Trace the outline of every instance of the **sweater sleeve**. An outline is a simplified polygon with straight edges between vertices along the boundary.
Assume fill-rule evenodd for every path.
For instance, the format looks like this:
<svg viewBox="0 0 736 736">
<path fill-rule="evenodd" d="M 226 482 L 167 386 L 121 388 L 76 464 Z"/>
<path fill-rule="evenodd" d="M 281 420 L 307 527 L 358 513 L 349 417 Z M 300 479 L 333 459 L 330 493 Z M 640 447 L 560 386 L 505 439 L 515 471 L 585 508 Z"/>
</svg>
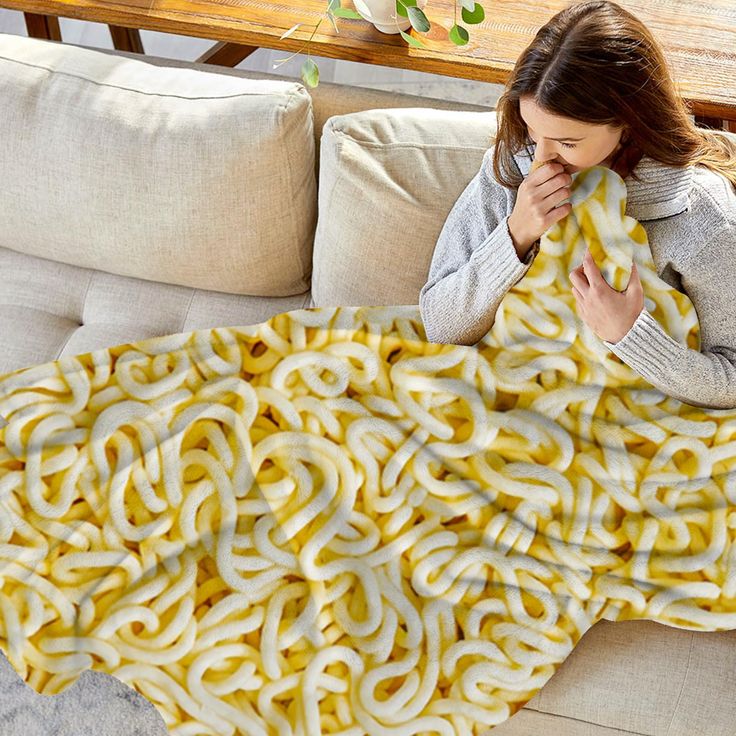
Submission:
<svg viewBox="0 0 736 736">
<path fill-rule="evenodd" d="M 508 218 L 511 213 L 511 192 L 494 178 L 492 167 L 493 146 L 484 153 L 480 169 L 466 186 L 454 204 L 442 227 L 433 253 L 428 280 L 421 289 L 419 299 L 420 312 L 428 342 L 474 345 L 479 342 L 492 327 L 497 309 L 507 291 L 526 274 L 539 248 L 539 241 L 535 242 L 523 262 L 518 258 L 508 227 Z"/>
<path fill-rule="evenodd" d="M 691 261 L 687 273 L 682 274 L 682 284 L 696 311 L 700 328 L 701 350 L 696 351 L 672 339 L 645 306 L 627 333 L 615 343 L 603 340 L 603 344 L 660 391 L 685 403 L 699 407 L 731 409 L 736 407 L 736 294 L 733 289 L 736 282 L 736 229 L 729 224 L 701 249 Z"/>
</svg>

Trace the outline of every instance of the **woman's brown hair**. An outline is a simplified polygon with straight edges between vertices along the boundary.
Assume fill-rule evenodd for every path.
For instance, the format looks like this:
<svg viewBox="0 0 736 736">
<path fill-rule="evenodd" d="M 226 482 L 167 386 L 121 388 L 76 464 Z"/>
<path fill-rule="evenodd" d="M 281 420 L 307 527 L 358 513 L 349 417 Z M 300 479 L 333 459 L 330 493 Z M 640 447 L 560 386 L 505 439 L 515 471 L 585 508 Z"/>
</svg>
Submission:
<svg viewBox="0 0 736 736">
<path fill-rule="evenodd" d="M 723 175 L 736 187 L 736 146 L 723 131 L 701 129 L 689 118 L 690 110 L 676 90 L 663 50 L 643 22 L 616 3 L 609 0 L 595 0 L 574 4 L 560 11 L 543 26 L 519 57 L 496 107 L 498 126 L 496 134 L 493 167 L 496 179 L 506 187 L 517 188 L 522 181 L 511 156 L 532 144 L 519 109 L 520 97 L 528 95 L 549 114 L 567 117 L 591 124 L 623 126 L 621 146 L 612 159 L 611 168 L 625 178 L 644 155 L 673 166 L 701 164 Z"/>
</svg>

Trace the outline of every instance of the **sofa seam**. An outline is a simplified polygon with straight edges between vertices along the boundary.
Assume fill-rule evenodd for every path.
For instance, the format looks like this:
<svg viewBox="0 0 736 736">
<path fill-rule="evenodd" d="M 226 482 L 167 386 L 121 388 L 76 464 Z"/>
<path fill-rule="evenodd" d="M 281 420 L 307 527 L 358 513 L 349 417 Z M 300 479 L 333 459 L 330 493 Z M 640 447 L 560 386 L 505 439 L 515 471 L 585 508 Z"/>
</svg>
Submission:
<svg viewBox="0 0 736 736">
<path fill-rule="evenodd" d="M 190 296 L 188 304 L 184 314 L 180 328 L 178 331 L 180 333 L 185 331 L 186 325 L 197 290 L 192 286 Z"/>
<path fill-rule="evenodd" d="M 301 250 L 302 239 L 300 233 L 300 228 L 296 221 L 296 218 L 292 217 L 290 219 L 292 226 L 293 237 L 297 250 L 301 274 L 301 279 L 306 282 L 311 290 L 311 277 L 312 263 L 305 264 L 304 255 Z M 289 188 L 292 201 L 298 198 L 299 188 L 295 186 L 294 174 L 290 155 L 286 157 L 286 163 L 289 181 Z M 290 96 L 280 107 L 281 118 L 280 121 L 280 126 L 282 130 L 286 128 L 286 120 L 290 103 L 294 96 Z M 314 119 L 313 116 L 310 95 L 310 100 L 309 117 L 313 124 Z M 314 176 L 314 160 L 312 160 L 311 171 L 311 175 Z M 311 135 L 313 141 L 314 133 L 314 128 L 312 127 Z M 314 245 L 314 234 L 312 237 L 312 252 Z M 307 270 L 310 272 L 308 278 L 304 275 Z M 315 233 L 316 231 L 316 221 L 315 223 Z"/>
<path fill-rule="evenodd" d="M 79 325 L 69 328 L 63 342 L 59 348 L 57 352 L 56 357 L 45 362 L 55 362 L 61 359 L 61 355 L 63 351 L 69 342 L 73 334 L 79 329 Z M 24 368 L 30 367 L 29 365 Z"/>
<path fill-rule="evenodd" d="M 472 146 L 459 144 L 408 142 L 392 141 L 394 142 L 386 142 L 368 141 L 357 138 L 342 130 L 333 127 L 333 132 L 338 134 L 360 145 L 369 147 L 392 148 L 412 148 L 427 149 L 458 150 L 465 151 L 470 150 L 487 151 L 489 146 Z M 336 115 L 331 117 L 340 117 Z"/>
<path fill-rule="evenodd" d="M 312 258 L 312 272 L 310 276 L 310 285 L 311 299 L 314 300 L 314 274 L 320 270 L 315 268 L 314 262 L 320 230 L 320 223 L 324 218 L 321 217 L 322 213 L 322 200 L 331 201 L 338 184 L 343 178 L 342 170 L 340 164 L 340 160 L 342 153 L 342 141 L 339 136 L 335 136 L 335 164 L 334 168 L 335 174 L 332 180 L 329 196 L 322 198 L 320 182 L 317 182 L 318 208 L 317 217 L 317 221 L 313 243 Z M 333 124 L 328 119 L 323 126 L 323 131 L 320 138 L 325 137 L 325 130 L 329 127 L 333 133 L 340 131 L 335 131 Z M 320 148 L 320 177 L 322 177 L 323 171 L 321 164 L 322 152 L 325 149 L 321 141 Z"/>
<path fill-rule="evenodd" d="M 63 342 L 57 352 L 56 357 L 50 362 L 53 362 L 60 359 L 63 351 L 68 344 L 72 336 L 79 328 L 85 324 L 86 305 L 88 300 L 88 296 L 94 276 L 94 271 L 90 272 L 82 303 L 81 323 L 69 329 Z"/>
<path fill-rule="evenodd" d="M 675 716 L 679 706 L 690 669 L 691 661 L 695 638 L 695 632 L 691 630 L 690 646 L 688 654 L 688 658 L 678 697 L 673 708 L 669 724 L 665 733 L 665 736 L 670 736 L 671 731 Z"/>
<path fill-rule="evenodd" d="M 208 96 L 188 96 L 173 94 L 164 94 L 157 92 L 149 92 L 130 88 L 120 85 L 97 81 L 84 76 L 16 59 L 0 55 L 0 59 L 28 67 L 46 71 L 50 74 L 56 74 L 82 80 L 98 86 L 126 91 L 148 96 L 164 98 L 173 98 L 187 100 L 214 100 L 253 96 L 283 96 L 284 92 L 241 92 L 230 95 Z M 292 85 L 303 86 L 296 82 L 286 83 Z M 272 80 L 276 81 L 286 81 L 284 80 Z"/>
<path fill-rule="evenodd" d="M 618 726 L 611 726 L 586 719 L 578 718 L 553 712 L 547 711 L 541 709 L 524 706 L 524 709 L 534 711 L 557 718 L 564 719 L 608 729 L 614 729 L 622 733 L 629 734 L 632 736 L 654 736 L 654 734 L 646 734 L 638 731 L 634 731 L 622 728 Z"/>
<path fill-rule="evenodd" d="M 79 326 L 86 324 L 86 306 L 88 301 L 88 297 L 94 277 L 95 273 L 94 271 L 89 272 L 89 276 L 82 303 L 81 325 Z"/>
</svg>

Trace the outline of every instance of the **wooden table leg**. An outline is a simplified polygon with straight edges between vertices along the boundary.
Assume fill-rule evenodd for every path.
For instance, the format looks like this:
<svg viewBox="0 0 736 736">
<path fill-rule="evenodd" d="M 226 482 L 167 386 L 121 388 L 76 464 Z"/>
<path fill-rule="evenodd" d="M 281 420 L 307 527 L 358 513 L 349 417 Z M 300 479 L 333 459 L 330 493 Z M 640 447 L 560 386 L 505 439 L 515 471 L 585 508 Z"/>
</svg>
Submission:
<svg viewBox="0 0 736 736">
<path fill-rule="evenodd" d="M 723 128 L 723 120 L 720 118 L 706 116 L 700 115 L 694 115 L 695 124 L 699 127 L 706 128 L 715 129 L 719 130 Z"/>
<path fill-rule="evenodd" d="M 59 20 L 57 16 L 50 16 L 26 12 L 24 12 L 24 16 L 28 35 L 30 37 L 58 41 L 62 41 Z"/>
<path fill-rule="evenodd" d="M 195 60 L 198 63 L 206 63 L 219 65 L 223 66 L 234 67 L 259 48 L 259 47 L 250 46 L 226 42 L 217 42 L 203 54 Z"/>
<path fill-rule="evenodd" d="M 139 31 L 138 29 L 109 25 L 110 32 L 114 48 L 117 50 L 132 52 L 143 54 L 145 53 Z"/>
<path fill-rule="evenodd" d="M 726 131 L 736 133 L 736 119 L 724 119 L 705 116 L 695 115 L 694 117 L 696 125 L 699 127 Z"/>
</svg>

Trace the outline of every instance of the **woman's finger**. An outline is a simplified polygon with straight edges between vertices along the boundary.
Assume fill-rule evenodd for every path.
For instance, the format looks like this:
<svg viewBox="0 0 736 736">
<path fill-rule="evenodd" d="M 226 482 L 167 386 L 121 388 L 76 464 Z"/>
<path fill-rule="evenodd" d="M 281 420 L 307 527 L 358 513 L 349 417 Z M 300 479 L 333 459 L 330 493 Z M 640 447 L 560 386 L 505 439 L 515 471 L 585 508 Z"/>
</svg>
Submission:
<svg viewBox="0 0 736 736">
<path fill-rule="evenodd" d="M 569 275 L 571 283 L 575 286 L 577 286 L 579 291 L 581 291 L 590 285 L 589 284 L 586 277 L 577 270 L 579 269 L 574 269 Z"/>
</svg>

